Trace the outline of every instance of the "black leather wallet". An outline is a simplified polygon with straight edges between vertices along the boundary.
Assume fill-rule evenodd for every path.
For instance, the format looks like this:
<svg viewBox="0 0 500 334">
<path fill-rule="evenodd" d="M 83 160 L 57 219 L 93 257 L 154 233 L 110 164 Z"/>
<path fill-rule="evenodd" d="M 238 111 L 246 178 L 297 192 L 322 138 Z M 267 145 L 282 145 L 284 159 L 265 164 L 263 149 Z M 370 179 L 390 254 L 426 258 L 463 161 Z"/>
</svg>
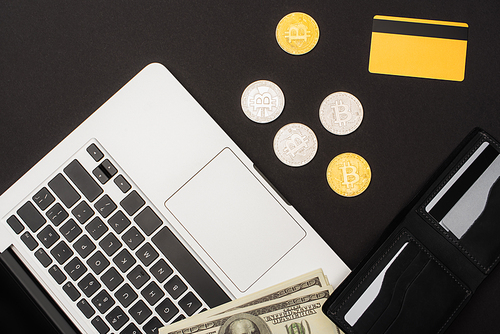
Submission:
<svg viewBox="0 0 500 334">
<path fill-rule="evenodd" d="M 397 333 L 442 333 L 463 308 L 479 285 L 497 264 L 500 258 L 500 144 L 483 130 L 475 129 L 460 145 L 416 198 L 393 221 L 370 253 L 352 272 L 324 304 L 323 311 L 336 325 L 346 333 L 364 334 Z"/>
</svg>

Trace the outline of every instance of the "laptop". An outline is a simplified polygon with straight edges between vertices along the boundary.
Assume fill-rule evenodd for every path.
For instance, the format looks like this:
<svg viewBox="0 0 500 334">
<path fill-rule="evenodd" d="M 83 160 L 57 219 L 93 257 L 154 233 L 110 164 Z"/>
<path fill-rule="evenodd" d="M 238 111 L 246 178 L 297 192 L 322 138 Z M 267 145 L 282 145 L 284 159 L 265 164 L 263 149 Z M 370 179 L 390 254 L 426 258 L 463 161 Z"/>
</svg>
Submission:
<svg viewBox="0 0 500 334">
<path fill-rule="evenodd" d="M 4 193 L 0 197 L 0 250 L 2 258 L 13 271 L 25 270 L 24 277 L 32 277 L 34 281 L 29 289 L 34 294 L 48 296 L 57 314 L 53 318 L 69 319 L 72 328 L 83 333 L 157 333 L 159 327 L 321 267 L 333 286 L 337 286 L 351 271 L 300 215 L 268 182 L 255 166 L 163 65 L 154 62 L 142 70 Z M 44 293 L 36 293 L 37 286 Z"/>
</svg>

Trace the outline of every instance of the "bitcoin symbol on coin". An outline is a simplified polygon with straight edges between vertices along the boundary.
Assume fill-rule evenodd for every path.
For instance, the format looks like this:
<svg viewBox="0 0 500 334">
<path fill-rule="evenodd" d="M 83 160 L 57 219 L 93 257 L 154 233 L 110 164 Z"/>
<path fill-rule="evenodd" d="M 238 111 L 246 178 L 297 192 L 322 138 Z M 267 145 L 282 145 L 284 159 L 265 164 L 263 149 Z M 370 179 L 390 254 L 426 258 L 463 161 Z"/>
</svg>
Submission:
<svg viewBox="0 0 500 334">
<path fill-rule="evenodd" d="M 366 190 L 371 180 L 371 170 L 369 165 L 365 159 L 354 153 L 344 153 L 335 157 L 328 166 L 326 175 L 328 183 L 333 190 L 341 196 L 350 197 L 357 196 Z"/>
<path fill-rule="evenodd" d="M 326 97 L 321 104 L 319 112 L 320 121 L 325 128 L 332 133 L 338 135 L 346 135 L 351 133 L 357 129 L 361 123 L 363 118 L 363 108 L 359 100 L 352 94 L 345 92 L 335 92 Z"/>
<path fill-rule="evenodd" d="M 297 24 L 291 25 L 287 31 L 285 33 L 285 38 L 289 41 L 287 42 L 292 43 L 294 41 L 300 41 L 297 43 L 306 42 L 309 37 L 311 37 L 310 32 L 306 29 L 308 29 L 307 26 L 301 23 Z"/>
<path fill-rule="evenodd" d="M 297 133 L 293 133 L 290 137 L 285 143 L 285 147 L 283 150 L 283 152 L 289 155 L 293 158 L 298 154 L 303 154 L 303 152 L 307 147 L 307 138 L 306 136 L 302 136 Z"/>
<path fill-rule="evenodd" d="M 348 188 L 353 188 L 355 183 L 359 181 L 359 176 L 357 173 L 357 168 L 354 166 L 350 165 L 349 161 L 345 162 L 343 166 L 339 167 L 342 171 L 343 176 L 343 180 L 342 184 L 346 186 Z"/>
<path fill-rule="evenodd" d="M 343 103 L 340 99 L 336 104 L 332 105 L 332 107 L 334 115 L 334 121 L 338 126 L 343 127 L 347 125 L 348 123 L 352 118 L 352 114 L 349 110 L 347 105 L 343 104 Z"/>
<path fill-rule="evenodd" d="M 254 113 L 259 113 L 259 111 L 262 111 L 261 116 L 265 116 L 266 113 L 271 112 L 273 105 L 274 107 L 277 103 L 277 98 L 272 96 L 269 92 L 266 92 L 262 94 L 256 93 L 254 97 L 249 99 L 249 104 L 253 109 Z"/>
</svg>

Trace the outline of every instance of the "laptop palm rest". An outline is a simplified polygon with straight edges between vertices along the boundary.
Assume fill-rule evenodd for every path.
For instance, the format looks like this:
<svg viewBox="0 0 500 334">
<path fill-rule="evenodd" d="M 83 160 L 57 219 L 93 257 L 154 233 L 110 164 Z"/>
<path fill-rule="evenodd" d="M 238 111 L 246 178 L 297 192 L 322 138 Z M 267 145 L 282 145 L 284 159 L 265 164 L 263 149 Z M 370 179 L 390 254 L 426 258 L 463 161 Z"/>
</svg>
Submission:
<svg viewBox="0 0 500 334">
<path fill-rule="evenodd" d="M 278 201 L 248 169 L 229 148 L 225 148 L 165 202 L 165 206 L 240 291 L 244 292 L 306 236 L 306 232 Z"/>
</svg>

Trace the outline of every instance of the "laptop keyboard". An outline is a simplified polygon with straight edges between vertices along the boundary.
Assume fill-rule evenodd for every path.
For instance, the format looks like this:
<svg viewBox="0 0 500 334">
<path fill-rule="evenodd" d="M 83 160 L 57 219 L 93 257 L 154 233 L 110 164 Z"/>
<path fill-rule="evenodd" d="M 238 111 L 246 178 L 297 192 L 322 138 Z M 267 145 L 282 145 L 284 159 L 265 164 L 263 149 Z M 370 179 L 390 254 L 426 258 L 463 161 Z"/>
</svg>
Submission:
<svg viewBox="0 0 500 334">
<path fill-rule="evenodd" d="M 114 332 L 126 334 L 139 333 L 158 333 L 158 328 L 231 300 L 226 294 L 177 238 L 147 199 L 99 144 L 94 140 L 77 153 L 73 158 L 42 185 L 8 218 L 7 222 L 38 261 L 42 270 L 46 270 L 63 291 L 69 302 L 74 303 L 100 334 Z"/>
</svg>

